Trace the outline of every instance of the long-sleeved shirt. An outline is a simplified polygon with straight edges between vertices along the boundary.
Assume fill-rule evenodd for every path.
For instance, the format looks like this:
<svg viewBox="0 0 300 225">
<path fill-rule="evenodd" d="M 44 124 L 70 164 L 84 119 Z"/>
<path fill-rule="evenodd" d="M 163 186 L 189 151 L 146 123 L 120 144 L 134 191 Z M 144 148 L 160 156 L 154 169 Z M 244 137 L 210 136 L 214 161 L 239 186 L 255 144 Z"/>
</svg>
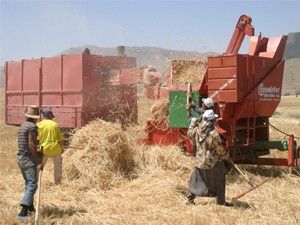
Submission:
<svg viewBox="0 0 300 225">
<path fill-rule="evenodd" d="M 219 160 L 228 158 L 228 153 L 225 148 L 222 140 L 218 132 L 215 127 L 213 122 L 209 121 L 202 120 L 200 123 L 196 123 L 190 126 L 188 132 L 188 136 L 193 139 L 196 145 L 196 167 L 203 169 L 212 169 L 215 163 Z"/>
</svg>

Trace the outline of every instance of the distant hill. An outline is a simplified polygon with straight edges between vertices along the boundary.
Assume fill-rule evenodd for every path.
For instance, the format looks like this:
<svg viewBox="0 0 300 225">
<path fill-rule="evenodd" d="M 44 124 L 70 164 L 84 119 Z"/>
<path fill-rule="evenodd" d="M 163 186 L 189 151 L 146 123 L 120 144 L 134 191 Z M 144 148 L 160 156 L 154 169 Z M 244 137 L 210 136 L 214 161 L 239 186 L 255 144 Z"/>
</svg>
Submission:
<svg viewBox="0 0 300 225">
<path fill-rule="evenodd" d="M 291 94 L 300 93 L 300 58 L 290 58 L 292 59 L 287 59 L 285 63 L 284 74 L 282 91 L 282 95 Z"/>
<path fill-rule="evenodd" d="M 287 44 L 286 45 L 284 57 L 288 59 L 293 58 L 300 58 L 300 32 L 292 32 L 294 33 L 289 33 L 288 36 Z"/>
<path fill-rule="evenodd" d="M 202 53 L 194 51 L 182 51 L 153 47 L 126 47 L 125 52 L 126 56 L 136 57 L 138 66 L 141 67 L 146 65 L 150 65 L 155 67 L 159 71 L 165 74 L 168 68 L 169 61 L 173 59 L 203 59 L 210 55 L 214 55 L 218 54 L 214 52 Z M 85 45 L 85 46 L 70 48 L 60 53 L 60 54 L 69 55 L 81 53 L 86 48 L 90 49 L 91 54 L 104 55 L 117 55 L 117 49 L 113 47 L 109 48 L 104 48 L 96 46 L 89 45 Z M 3 87 L 3 78 L 4 76 L 3 69 L 1 66 L 0 71 L 0 87 Z"/>
<path fill-rule="evenodd" d="M 126 47 L 125 52 L 126 56 L 137 57 L 137 63 L 139 67 L 147 65 L 151 65 L 155 67 L 159 72 L 165 73 L 171 59 L 201 59 L 205 58 L 209 55 L 214 55 L 218 53 L 213 52 L 201 53 L 194 51 L 182 51 L 153 47 Z M 71 48 L 64 51 L 61 54 L 67 55 L 80 53 L 86 48 L 90 48 L 91 54 L 106 55 L 117 55 L 117 49 L 112 47 L 113 48 L 103 48 L 96 46 L 87 45 L 81 47 Z"/>
<path fill-rule="evenodd" d="M 0 66 L 0 88 L 4 87 L 4 66 Z"/>
<path fill-rule="evenodd" d="M 205 58 L 209 55 L 213 55 L 218 54 L 214 52 L 202 53 L 194 51 L 182 51 L 153 47 L 126 47 L 126 55 L 129 56 L 136 57 L 138 66 L 152 65 L 157 69 L 164 74 L 167 70 L 169 63 L 170 59 L 201 59 Z M 288 38 L 284 56 L 287 59 L 284 72 L 283 91 L 282 93 L 285 94 L 289 93 L 292 94 L 299 89 L 300 85 L 300 32 L 293 32 L 288 34 Z M 105 48 L 89 45 L 85 46 L 70 48 L 59 53 L 67 55 L 81 53 L 85 48 L 89 48 L 92 54 L 107 55 L 117 55 L 117 49 L 112 47 L 110 48 Z M 0 87 L 4 87 L 4 80 L 3 65 L 0 68 Z"/>
<path fill-rule="evenodd" d="M 299 93 L 300 91 L 300 32 L 293 32 L 288 34 L 288 38 L 285 50 L 284 56 L 286 59 L 283 82 L 282 93 L 283 95 L 288 94 L 292 94 Z"/>
</svg>

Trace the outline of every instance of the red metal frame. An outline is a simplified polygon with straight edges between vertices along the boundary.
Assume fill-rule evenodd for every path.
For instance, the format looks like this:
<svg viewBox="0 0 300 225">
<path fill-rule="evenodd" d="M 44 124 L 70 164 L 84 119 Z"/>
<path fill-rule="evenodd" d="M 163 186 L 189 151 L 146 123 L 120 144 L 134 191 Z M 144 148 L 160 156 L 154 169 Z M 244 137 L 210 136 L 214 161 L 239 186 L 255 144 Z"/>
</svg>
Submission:
<svg viewBox="0 0 300 225">
<path fill-rule="evenodd" d="M 236 27 L 232 35 L 232 37 L 225 53 L 223 54 L 226 55 L 234 54 L 238 53 L 244 39 L 245 35 L 252 36 L 254 36 L 254 29 L 251 24 L 252 20 L 252 18 L 248 16 L 244 15 L 241 15 L 236 25 Z"/>
<path fill-rule="evenodd" d="M 169 145 L 178 145 L 183 148 L 186 152 L 193 155 L 194 153 L 194 148 L 193 143 L 187 136 L 187 129 L 173 128 L 168 128 L 168 123 L 164 120 L 160 121 L 156 120 L 148 120 L 146 126 L 146 133 L 148 134 L 147 141 L 143 143 L 154 145 L 158 145 L 162 146 Z"/>
<path fill-rule="evenodd" d="M 254 36 L 254 29 L 251 24 L 251 18 L 242 14 L 238 22 L 227 49 L 223 55 L 208 57 L 207 68 L 207 72 L 204 77 L 201 84 L 193 84 L 194 87 L 198 85 L 200 96 L 210 96 L 215 102 L 215 111 L 221 116 L 218 120 L 218 125 L 220 132 L 226 139 L 226 144 L 229 150 L 233 144 L 241 147 L 242 154 L 247 155 L 254 144 L 263 141 L 269 141 L 269 125 L 268 121 L 276 109 L 281 99 L 281 91 L 283 76 L 284 62 L 283 55 L 287 38 L 286 36 L 272 38 L 260 37 L 251 37 L 249 49 L 249 54 L 238 54 L 239 49 L 245 36 L 245 35 Z M 294 149 L 295 147 L 293 135 L 289 136 L 288 159 L 259 158 L 246 160 L 233 156 L 235 162 L 288 166 L 292 169 L 293 166 L 299 165 L 300 158 L 295 157 Z M 148 128 L 149 142 L 153 144 L 157 144 L 167 136 L 169 140 L 164 144 L 175 144 L 182 141 L 178 134 L 186 135 L 186 129 L 170 129 L 156 130 L 156 134 L 150 131 L 153 127 L 153 123 L 148 123 Z M 268 154 L 268 151 L 259 151 L 261 155 Z M 178 135 L 169 136 L 169 132 L 173 132 Z M 191 152 L 190 145 L 184 148 Z M 170 90 L 175 88 L 169 82 Z"/>
</svg>

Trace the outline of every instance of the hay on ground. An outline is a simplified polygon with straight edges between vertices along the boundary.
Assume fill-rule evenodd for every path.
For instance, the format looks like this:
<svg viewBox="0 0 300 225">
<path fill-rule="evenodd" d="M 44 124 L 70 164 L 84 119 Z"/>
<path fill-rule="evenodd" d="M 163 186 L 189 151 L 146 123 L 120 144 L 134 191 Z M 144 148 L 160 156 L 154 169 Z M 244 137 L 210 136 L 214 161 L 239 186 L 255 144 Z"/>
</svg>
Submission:
<svg viewBox="0 0 300 225">
<path fill-rule="evenodd" d="M 40 205 L 40 224 L 47 224 L 99 225 L 104 224 L 180 224 L 184 225 L 197 224 L 222 224 L 226 225 L 235 224 L 251 225 L 266 224 L 278 225 L 285 224 L 290 225 L 299 224 L 300 218 L 300 206 L 298 198 L 300 194 L 300 181 L 299 176 L 285 173 L 285 168 L 280 168 L 257 166 L 240 166 L 254 182 L 259 183 L 270 178 L 265 184 L 236 201 L 233 209 L 215 205 L 215 198 L 198 197 L 195 201 L 196 206 L 189 206 L 184 203 L 190 174 L 194 164 L 194 158 L 185 156 L 177 146 L 162 146 L 136 147 L 133 142 L 137 137 L 136 133 L 129 133 L 122 130 L 118 124 L 106 123 L 102 121 L 94 121 L 76 132 L 70 145 L 82 149 L 67 149 L 63 155 L 64 173 L 62 184 L 58 186 L 53 183 L 53 167 L 50 159 L 43 171 Z M 0 189 L 0 224 L 19 224 L 15 219 L 20 209 L 20 200 L 24 191 L 24 181 L 15 160 L 17 145 L 16 139 L 18 130 L 0 121 L 2 139 L 0 153 Z M 226 193 L 227 200 L 250 188 L 246 181 L 233 169 L 227 176 Z M 285 113 L 290 113 L 289 107 L 278 115 L 272 123 L 286 131 L 292 132 L 299 137 L 299 126 L 289 119 Z M 140 111 L 145 116 L 150 115 L 149 107 Z M 34 216 L 32 216 L 27 224 L 34 224 Z M 298 103 L 294 98 L 291 102 L 291 107 Z M 272 132 L 272 137 L 275 141 L 279 139 Z M 75 173 L 70 170 L 73 165 L 75 169 Z M 148 102 L 142 104 L 142 106 L 149 106 Z"/>
<path fill-rule="evenodd" d="M 117 180 L 127 176 L 132 172 L 133 166 L 133 149 L 126 135 L 118 124 L 114 124 L 100 120 L 95 120 L 84 127 L 76 131 L 70 145 L 72 148 L 68 149 L 65 154 L 66 162 L 64 166 L 64 169 L 66 173 L 66 179 L 71 181 L 74 180 L 83 187 L 95 186 L 104 189 L 110 188 L 114 182 L 118 183 Z"/>
<path fill-rule="evenodd" d="M 135 159 L 136 165 L 140 172 L 141 173 L 147 171 L 154 171 L 158 169 L 169 170 L 178 173 L 186 172 L 189 173 L 192 169 L 194 165 L 194 157 L 189 157 L 183 154 L 182 149 L 178 146 L 146 146 L 140 148 L 135 154 Z"/>
</svg>

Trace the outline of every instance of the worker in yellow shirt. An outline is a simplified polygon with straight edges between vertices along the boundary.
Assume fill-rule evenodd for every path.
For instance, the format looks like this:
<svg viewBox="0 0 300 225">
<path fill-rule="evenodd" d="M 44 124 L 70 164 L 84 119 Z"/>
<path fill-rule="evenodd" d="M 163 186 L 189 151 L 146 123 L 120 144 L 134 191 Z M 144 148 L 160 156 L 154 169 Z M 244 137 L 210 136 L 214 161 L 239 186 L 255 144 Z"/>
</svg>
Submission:
<svg viewBox="0 0 300 225">
<path fill-rule="evenodd" d="M 62 155 L 61 157 L 63 150 L 63 136 L 61 132 L 58 124 L 54 121 L 53 120 L 54 116 L 50 108 L 47 108 L 42 110 L 43 118 L 43 120 L 37 123 L 38 131 L 39 146 L 41 150 L 42 150 L 44 155 L 43 160 L 43 166 L 44 166 L 49 158 L 53 158 L 54 168 L 54 178 L 55 184 L 59 184 L 61 182 L 62 176 Z"/>
</svg>

